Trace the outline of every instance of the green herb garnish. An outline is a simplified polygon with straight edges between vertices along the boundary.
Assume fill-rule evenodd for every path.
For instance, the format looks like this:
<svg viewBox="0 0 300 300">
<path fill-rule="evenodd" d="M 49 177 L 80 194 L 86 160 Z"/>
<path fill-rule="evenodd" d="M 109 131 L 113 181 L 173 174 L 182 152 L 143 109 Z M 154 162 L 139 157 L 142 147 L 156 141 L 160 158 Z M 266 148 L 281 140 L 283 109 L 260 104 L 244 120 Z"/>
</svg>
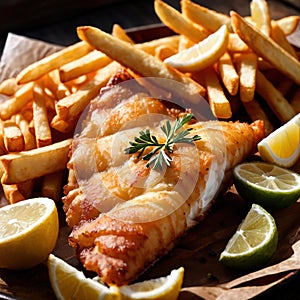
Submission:
<svg viewBox="0 0 300 300">
<path fill-rule="evenodd" d="M 166 137 L 166 141 L 163 143 L 159 143 L 156 137 L 150 133 L 149 129 L 139 132 L 139 137 L 134 137 L 134 142 L 130 141 L 129 144 L 132 145 L 124 150 L 125 154 L 132 154 L 140 151 L 138 158 L 142 157 L 143 160 L 147 160 L 149 162 L 145 165 L 148 167 L 153 166 L 153 169 L 158 170 L 162 170 L 164 164 L 169 167 L 172 160 L 169 154 L 173 152 L 174 144 L 178 143 L 182 143 L 193 144 L 194 141 L 202 139 L 199 135 L 195 135 L 191 137 L 187 137 L 192 129 L 192 128 L 181 130 L 180 129 L 188 122 L 194 117 L 193 114 L 188 114 L 175 120 L 173 128 L 169 120 L 164 124 L 161 128 Z M 155 147 L 152 151 L 145 155 L 143 155 L 144 151 L 147 147 Z"/>
</svg>

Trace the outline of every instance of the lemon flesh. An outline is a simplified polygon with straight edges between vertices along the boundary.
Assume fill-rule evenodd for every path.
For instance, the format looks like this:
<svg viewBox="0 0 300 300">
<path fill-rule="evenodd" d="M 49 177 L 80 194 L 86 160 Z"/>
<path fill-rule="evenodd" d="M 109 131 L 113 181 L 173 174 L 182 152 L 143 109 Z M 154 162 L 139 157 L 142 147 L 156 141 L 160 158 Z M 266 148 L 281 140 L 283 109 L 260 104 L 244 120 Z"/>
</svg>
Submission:
<svg viewBox="0 0 300 300">
<path fill-rule="evenodd" d="M 233 178 L 236 189 L 240 196 L 251 203 L 256 203 L 269 210 L 279 209 L 290 206 L 300 198 L 300 175 L 297 173 L 285 168 L 279 167 L 273 164 L 262 162 L 250 162 L 248 163 L 243 163 L 236 166 L 233 171 Z"/>
<path fill-rule="evenodd" d="M 110 288 L 90 278 L 86 278 L 84 274 L 80 271 L 66 262 L 52 254 L 50 254 L 48 258 L 48 270 L 50 282 L 57 299 L 90 300 L 90 299 L 121 300 L 121 297 L 118 288 L 113 286 Z"/>
<path fill-rule="evenodd" d="M 219 259 L 221 263 L 231 268 L 243 270 L 253 270 L 262 266 L 268 262 L 274 254 L 276 250 L 278 241 L 278 233 L 276 224 L 274 219 L 267 211 L 257 204 L 252 204 L 252 206 L 244 220 L 227 244 Z"/>
<path fill-rule="evenodd" d="M 0 268 L 15 269 L 25 269 L 33 267 L 47 260 L 48 255 L 52 252 L 56 244 L 59 230 L 59 225 L 57 209 L 54 201 L 47 198 L 35 198 L 25 200 L 17 203 L 5 206 L 0 209 Z"/>
<path fill-rule="evenodd" d="M 135 299 L 135 300 L 142 299 L 161 299 L 176 300 L 180 292 L 183 281 L 184 273 L 184 269 L 182 266 L 181 268 L 170 271 L 172 272 L 167 276 L 158 278 L 144 281 L 133 284 L 120 287 L 120 291 L 122 296 L 122 299 L 126 300 L 130 300 Z"/>
<path fill-rule="evenodd" d="M 283 125 L 269 135 L 260 142 L 258 144 L 258 150 L 263 160 L 267 162 L 274 163 L 279 166 L 286 167 L 290 167 L 294 165 L 300 156 L 300 114 L 298 114 L 288 122 Z"/>
<path fill-rule="evenodd" d="M 223 25 L 215 32 L 210 35 L 205 39 L 201 41 L 193 46 L 187 49 L 181 51 L 176 54 L 171 56 L 164 60 L 164 63 L 177 69 L 181 71 L 188 72 L 200 71 L 210 66 L 216 62 L 226 51 L 229 37 L 227 26 Z"/>
</svg>

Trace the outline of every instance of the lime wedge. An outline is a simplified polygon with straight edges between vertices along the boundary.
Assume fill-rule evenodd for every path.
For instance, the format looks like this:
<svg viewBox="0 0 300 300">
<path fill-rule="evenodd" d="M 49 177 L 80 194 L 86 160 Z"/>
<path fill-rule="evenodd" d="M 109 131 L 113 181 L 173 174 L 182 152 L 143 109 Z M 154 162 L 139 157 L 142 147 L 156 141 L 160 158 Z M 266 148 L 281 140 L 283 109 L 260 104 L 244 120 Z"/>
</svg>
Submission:
<svg viewBox="0 0 300 300">
<path fill-rule="evenodd" d="M 268 262 L 276 251 L 278 239 L 277 227 L 274 218 L 262 207 L 253 203 L 251 208 L 247 215 L 227 244 L 224 251 L 220 255 L 219 261 L 225 265 L 235 269 L 246 270 L 251 270 L 259 268 Z"/>
<path fill-rule="evenodd" d="M 263 162 L 249 162 L 247 163 L 243 163 L 236 166 L 233 171 L 233 178 L 236 189 L 240 196 L 251 203 L 256 203 L 269 210 L 272 210 L 287 207 L 289 206 L 299 199 L 300 195 L 300 175 L 294 171 L 271 164 Z"/>
</svg>

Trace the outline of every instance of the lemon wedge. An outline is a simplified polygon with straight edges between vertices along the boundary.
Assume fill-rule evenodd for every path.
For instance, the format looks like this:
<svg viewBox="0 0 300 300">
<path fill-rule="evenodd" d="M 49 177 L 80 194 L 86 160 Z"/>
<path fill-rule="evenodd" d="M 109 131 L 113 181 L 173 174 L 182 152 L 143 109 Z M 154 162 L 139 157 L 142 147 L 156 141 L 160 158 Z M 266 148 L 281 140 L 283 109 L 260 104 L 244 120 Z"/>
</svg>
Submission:
<svg viewBox="0 0 300 300">
<path fill-rule="evenodd" d="M 268 262 L 274 254 L 277 248 L 278 238 L 278 230 L 274 218 L 267 211 L 257 204 L 252 204 L 252 206 L 245 218 L 242 222 L 237 230 L 227 244 L 219 259 L 222 264 L 235 269 L 246 269 L 248 270 L 255 269 L 262 266 Z"/>
<path fill-rule="evenodd" d="M 198 43 L 187 49 L 181 51 L 176 54 L 171 56 L 164 60 L 164 63 L 177 69 L 181 71 L 188 72 L 200 71 L 208 67 L 216 62 L 226 51 L 229 38 L 228 30 L 226 25 L 222 25 L 217 31 L 211 34 L 206 38 Z"/>
<path fill-rule="evenodd" d="M 300 114 L 297 114 L 296 116 L 273 132 L 265 138 L 260 142 L 258 144 L 258 150 L 263 160 L 267 162 L 273 163 L 279 166 L 288 168 L 294 165 L 300 156 Z"/>
<path fill-rule="evenodd" d="M 13 204 L 5 206 L 0 209 L 0 267 L 10 269 L 25 269 L 33 267 L 47 260 L 48 255 L 52 252 L 56 244 L 59 230 L 59 225 L 57 209 L 54 201 L 48 198 L 32 198 Z"/>
<path fill-rule="evenodd" d="M 162 299 L 175 300 L 177 299 L 183 282 L 184 272 L 184 268 L 180 266 L 180 268 L 172 270 L 170 274 L 164 277 L 157 278 L 135 283 L 130 285 L 122 286 L 120 288 L 122 299 L 127 300 L 135 300 L 148 299 L 155 300 Z"/>
<path fill-rule="evenodd" d="M 50 254 L 48 258 L 48 271 L 51 285 L 55 294 L 58 299 L 88 300 L 92 299 L 115 300 L 143 299 L 146 300 L 162 299 L 175 300 L 177 299 L 182 285 L 184 273 L 184 268 L 182 267 L 178 269 L 172 270 L 170 274 L 164 277 L 142 281 L 129 285 L 124 285 L 120 287 L 116 286 L 112 286 L 108 287 L 99 281 L 99 277 L 92 278 L 87 278 L 83 273 L 60 258 L 56 257 L 54 254 Z"/>
<path fill-rule="evenodd" d="M 121 296 L 119 292 L 119 288 L 114 286 L 108 287 L 90 278 L 88 278 L 80 271 L 63 260 L 59 258 L 52 254 L 50 254 L 48 258 L 48 269 L 50 282 L 53 290 L 58 300 L 59 299 L 88 300 L 92 299 L 115 300 L 121 300 Z"/>
</svg>

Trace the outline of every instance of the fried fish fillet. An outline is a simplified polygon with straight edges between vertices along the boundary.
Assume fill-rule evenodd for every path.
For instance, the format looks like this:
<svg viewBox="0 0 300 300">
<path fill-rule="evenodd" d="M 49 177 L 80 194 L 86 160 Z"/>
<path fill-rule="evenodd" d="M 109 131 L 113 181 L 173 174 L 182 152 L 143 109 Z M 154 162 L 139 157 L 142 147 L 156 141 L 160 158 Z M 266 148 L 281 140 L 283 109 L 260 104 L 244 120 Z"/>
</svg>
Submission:
<svg viewBox="0 0 300 300">
<path fill-rule="evenodd" d="M 140 132 L 147 129 L 159 139 L 164 139 L 160 127 L 175 114 L 173 110 L 169 110 L 160 100 L 152 98 L 141 92 L 131 95 L 117 87 L 102 98 L 100 102 L 92 106 L 89 121 L 78 139 L 74 138 L 74 145 L 69 165 L 70 173 L 69 182 L 65 189 L 66 195 L 63 199 L 67 222 L 73 229 L 69 238 L 70 245 L 75 248 L 79 259 L 87 270 L 95 271 L 105 283 L 120 285 L 129 283 L 158 259 L 169 252 L 173 248 L 180 237 L 206 216 L 220 190 L 227 184 L 228 175 L 233 167 L 255 151 L 257 143 L 265 136 L 263 122 L 257 121 L 251 124 L 236 122 L 206 121 L 187 124 L 185 128 L 192 128 L 192 133 L 201 136 L 200 140 L 194 142 L 194 145 L 182 144 L 176 146 L 171 154 L 171 166 L 160 171 L 146 166 L 147 161 L 140 159 L 137 154 L 128 155 L 124 153 L 129 141 L 134 139 Z"/>
</svg>

